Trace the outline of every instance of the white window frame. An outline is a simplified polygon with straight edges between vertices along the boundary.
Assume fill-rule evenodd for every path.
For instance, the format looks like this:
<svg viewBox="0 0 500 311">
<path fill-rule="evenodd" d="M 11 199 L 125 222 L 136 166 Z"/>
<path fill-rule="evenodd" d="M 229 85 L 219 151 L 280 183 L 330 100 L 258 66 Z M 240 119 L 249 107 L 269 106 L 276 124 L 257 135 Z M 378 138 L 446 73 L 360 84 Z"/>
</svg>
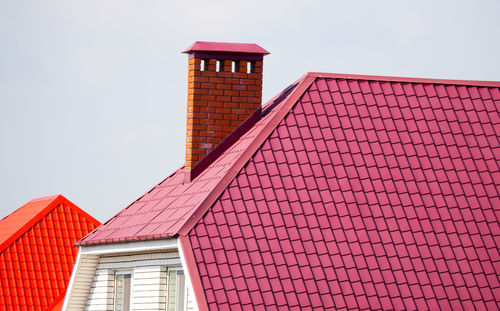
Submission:
<svg viewBox="0 0 500 311">
<path fill-rule="evenodd" d="M 188 299 L 187 294 L 187 286 L 188 280 L 186 277 L 186 273 L 182 266 L 167 266 L 167 284 L 165 310 L 168 310 L 169 298 L 169 290 L 170 274 L 169 276 L 170 271 L 176 271 L 176 280 L 175 311 L 183 311 L 187 310 Z M 178 292 L 179 294 L 179 283 L 177 278 L 178 272 L 178 271 L 182 271 L 182 273 L 184 276 L 184 284 L 183 289 L 182 289 L 184 294 L 183 297 L 183 309 L 181 310 L 178 309 L 179 297 Z"/>
<path fill-rule="evenodd" d="M 127 269 L 125 270 L 114 270 L 113 273 L 114 277 L 113 294 L 113 310 L 116 310 L 117 280 L 117 276 L 120 275 L 130 275 L 130 283 L 129 304 L 129 310 L 132 310 L 132 292 L 134 275 L 133 270 Z"/>
</svg>

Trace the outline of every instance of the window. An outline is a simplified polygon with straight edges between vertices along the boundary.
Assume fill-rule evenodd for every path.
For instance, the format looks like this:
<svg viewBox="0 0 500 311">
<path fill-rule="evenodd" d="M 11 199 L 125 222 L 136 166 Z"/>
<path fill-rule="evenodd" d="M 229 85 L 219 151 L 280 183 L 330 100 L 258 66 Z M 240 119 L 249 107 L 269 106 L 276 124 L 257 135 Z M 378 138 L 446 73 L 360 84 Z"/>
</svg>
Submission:
<svg viewBox="0 0 500 311">
<path fill-rule="evenodd" d="M 185 278 L 183 270 L 168 269 L 168 273 L 167 292 L 168 290 L 167 299 L 167 311 L 183 311 L 185 306 Z"/>
<path fill-rule="evenodd" d="M 115 276 L 115 280 L 114 311 L 130 311 L 130 304 L 131 282 L 131 273 L 116 272 Z"/>
</svg>

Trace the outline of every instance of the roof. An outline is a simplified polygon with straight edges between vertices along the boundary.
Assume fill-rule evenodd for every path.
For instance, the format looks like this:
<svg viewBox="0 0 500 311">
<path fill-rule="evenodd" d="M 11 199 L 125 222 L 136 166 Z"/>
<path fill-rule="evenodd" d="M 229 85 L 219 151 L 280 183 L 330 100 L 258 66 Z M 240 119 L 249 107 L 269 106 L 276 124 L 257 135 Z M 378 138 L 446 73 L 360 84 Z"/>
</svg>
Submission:
<svg viewBox="0 0 500 311">
<path fill-rule="evenodd" d="M 500 143 L 500 82 L 460 81 L 308 73 L 283 94 L 269 101 L 260 121 L 226 150 L 191 183 L 184 183 L 182 167 L 80 242 L 83 245 L 179 236 L 200 309 L 246 309 L 250 307 L 272 309 L 310 309 L 321 306 L 327 309 L 457 309 L 462 308 L 495 309 L 500 301 L 500 254 L 500 229 L 497 215 L 500 211 Z"/>
<path fill-rule="evenodd" d="M 64 295 L 71 273 L 78 248 L 72 244 L 101 224 L 100 223 L 61 195 L 33 199 L 4 218 L 0 220 L 0 279 L 2 291 L 0 291 L 0 304 L 6 310 L 47 310 L 45 309 L 57 310 L 57 305 L 64 299 Z"/>
<path fill-rule="evenodd" d="M 266 55 L 271 53 L 256 44 L 250 43 L 234 43 L 216 42 L 212 42 L 196 41 L 185 50 L 181 53 L 190 53 L 198 51 L 199 52 L 222 52 L 233 53 L 256 54 L 261 54 Z"/>
</svg>

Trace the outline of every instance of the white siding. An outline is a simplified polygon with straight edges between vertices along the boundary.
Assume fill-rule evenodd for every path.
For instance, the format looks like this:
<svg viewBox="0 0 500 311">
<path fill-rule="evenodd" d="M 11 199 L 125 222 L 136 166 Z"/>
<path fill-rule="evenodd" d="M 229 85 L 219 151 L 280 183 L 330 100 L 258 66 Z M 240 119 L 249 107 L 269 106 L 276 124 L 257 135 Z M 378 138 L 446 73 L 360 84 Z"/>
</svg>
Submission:
<svg viewBox="0 0 500 311">
<path fill-rule="evenodd" d="M 186 309 L 188 311 L 193 311 L 197 310 L 197 309 L 193 303 L 194 296 L 192 293 L 189 285 L 187 281 L 186 284 L 186 300 L 187 298 Z"/>
<path fill-rule="evenodd" d="M 132 274 L 131 291 L 131 310 L 165 310 L 167 275 L 167 267 L 181 267 L 181 261 L 178 252 L 171 251 L 169 252 L 155 252 L 127 254 L 100 256 L 93 283 L 88 296 L 87 305 L 85 309 L 90 311 L 105 310 L 113 310 L 114 275 L 116 271 L 130 271 Z"/>
<path fill-rule="evenodd" d="M 74 283 L 69 290 L 67 294 L 66 301 L 67 305 L 65 310 L 82 310 L 85 308 L 90 289 L 93 283 L 93 277 L 100 257 L 93 255 L 79 255 L 80 259 L 77 259 L 77 264 L 75 265 L 76 273 L 72 278 L 74 278 Z"/>
</svg>

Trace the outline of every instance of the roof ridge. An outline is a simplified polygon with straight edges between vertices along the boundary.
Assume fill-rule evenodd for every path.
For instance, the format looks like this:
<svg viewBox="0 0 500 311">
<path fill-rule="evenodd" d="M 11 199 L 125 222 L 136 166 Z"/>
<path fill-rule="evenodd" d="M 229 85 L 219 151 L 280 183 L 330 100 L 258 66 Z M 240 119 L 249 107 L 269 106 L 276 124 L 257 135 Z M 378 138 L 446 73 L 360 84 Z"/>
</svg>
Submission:
<svg viewBox="0 0 500 311">
<path fill-rule="evenodd" d="M 330 78 L 343 79 L 362 80 L 383 81 L 392 82 L 415 83 L 441 84 L 454 85 L 480 86 L 485 87 L 500 87 L 500 81 L 490 81 L 468 80 L 443 79 L 427 78 L 406 77 L 388 76 L 364 75 L 353 74 L 333 73 L 313 72 L 309 72 L 304 76 L 308 76 L 318 78 Z"/>
<path fill-rule="evenodd" d="M 0 254 L 15 241 L 25 233 L 27 229 L 32 227 L 37 223 L 45 216 L 62 202 L 63 196 L 59 194 L 59 195 L 43 197 L 31 200 L 2 219 L 2 221 L 7 219 L 11 215 L 17 212 L 26 207 L 30 204 L 43 201 L 44 198 L 53 198 L 47 200 L 48 202 L 46 205 L 33 215 L 26 220 L 17 230 L 13 231 L 11 235 L 0 244 Z"/>
<path fill-rule="evenodd" d="M 47 201 L 47 204 L 36 213 L 27 219 L 22 226 L 21 226 L 16 230 L 6 239 L 0 244 L 0 253 L 1 253 L 24 234 L 28 229 L 34 226 L 38 223 L 47 215 L 56 208 L 62 204 L 67 204 L 77 213 L 95 223 L 99 226 L 100 222 L 92 216 L 83 210 L 61 194 L 37 198 L 31 200 L 1 220 L 5 219 L 9 216 L 30 204 L 36 203 L 38 202 Z"/>
</svg>

